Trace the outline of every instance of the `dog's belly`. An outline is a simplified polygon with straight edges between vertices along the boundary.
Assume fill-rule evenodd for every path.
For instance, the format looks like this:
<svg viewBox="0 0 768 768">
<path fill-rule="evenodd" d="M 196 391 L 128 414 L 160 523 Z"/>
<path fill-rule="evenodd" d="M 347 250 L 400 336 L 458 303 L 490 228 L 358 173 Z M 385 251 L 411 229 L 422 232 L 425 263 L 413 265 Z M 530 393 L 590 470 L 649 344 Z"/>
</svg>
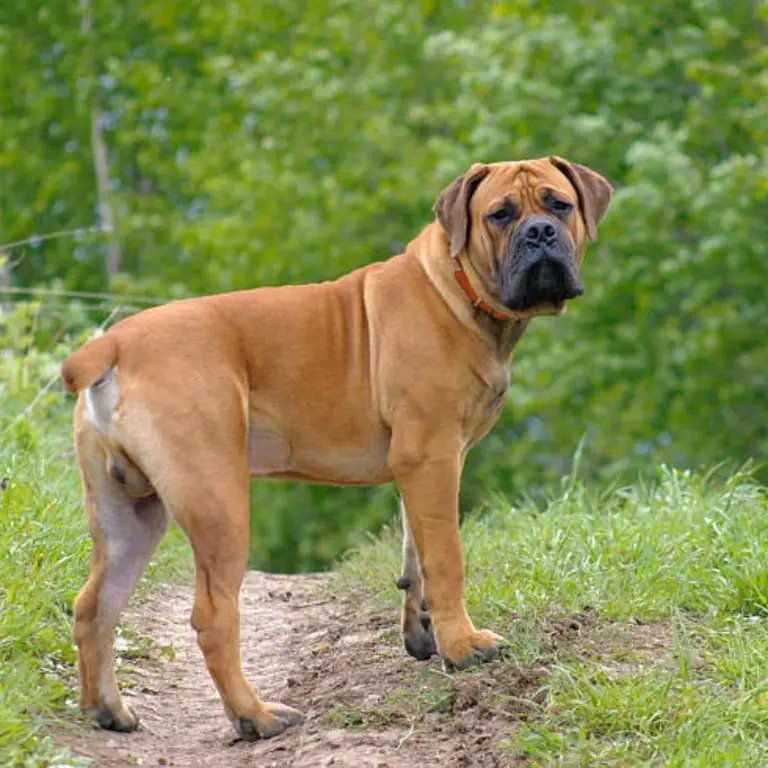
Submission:
<svg viewBox="0 0 768 768">
<path fill-rule="evenodd" d="M 305 435 L 300 439 L 292 440 L 272 425 L 252 419 L 249 430 L 249 468 L 252 476 L 263 478 L 338 485 L 377 485 L 392 481 L 392 476 L 387 464 L 388 440 L 385 434 L 377 434 L 364 441 L 353 441 L 334 439 L 333 435 L 327 434 L 318 439 L 312 439 Z"/>
</svg>

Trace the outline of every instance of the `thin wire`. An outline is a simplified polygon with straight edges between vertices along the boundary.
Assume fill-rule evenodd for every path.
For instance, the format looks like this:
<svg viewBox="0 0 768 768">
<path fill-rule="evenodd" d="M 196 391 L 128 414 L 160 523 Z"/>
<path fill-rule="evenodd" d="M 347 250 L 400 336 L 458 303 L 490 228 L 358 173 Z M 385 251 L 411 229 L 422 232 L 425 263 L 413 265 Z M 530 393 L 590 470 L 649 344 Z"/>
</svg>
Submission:
<svg viewBox="0 0 768 768">
<path fill-rule="evenodd" d="M 0 294 L 24 295 L 63 298 L 91 299 L 115 302 L 126 302 L 149 305 L 158 305 L 168 303 L 172 299 L 155 299 L 147 297 L 131 296 L 116 294 L 80 291 L 70 291 L 40 288 L 25 288 L 13 286 L 0 286 Z"/>
<path fill-rule="evenodd" d="M 34 399 L 23 409 L 15 419 L 11 422 L 0 432 L 0 436 L 4 436 L 8 431 L 14 427 L 21 421 L 27 417 L 37 404 L 52 388 L 55 383 L 59 380 L 60 374 L 57 372 L 38 393 Z"/>
<path fill-rule="evenodd" d="M 37 305 L 47 312 L 48 316 L 65 317 L 69 316 L 69 305 L 58 303 L 42 301 Z M 81 305 L 77 307 L 77 312 L 92 313 L 101 313 L 109 311 L 113 306 L 107 303 L 99 304 L 95 303 L 90 305 Z M 138 306 L 133 306 L 128 302 L 123 306 L 119 306 L 114 310 L 122 315 L 134 313 L 140 310 Z M 11 307 L 20 306 L 23 302 L 17 301 L 10 302 Z"/>
<path fill-rule="evenodd" d="M 132 311 L 122 307 L 123 302 L 153 306 L 167 303 L 170 299 L 154 299 L 146 297 L 128 296 L 107 293 L 78 291 L 66 291 L 42 288 L 26 288 L 2 285 L 0 289 L 0 294 L 30 296 L 35 297 L 81 299 L 117 302 L 107 318 L 98 328 L 97 336 L 101 333 L 117 315 Z M 94 226 L 59 231 L 30 237 L 0 245 L 0 255 L 22 246 L 41 243 L 47 241 L 67 237 L 79 237 L 98 234 L 109 234 L 113 228 Z M 20 412 L 16 418 L 1 431 L 0 435 L 4 435 L 29 414 L 52 388 L 59 378 L 58 371 L 44 386 L 30 403 Z M 23 261 L 23 256 L 12 263 L 5 265 L 5 271 L 9 272 Z M 95 310 L 93 306 L 87 310 Z"/>
<path fill-rule="evenodd" d="M 44 396 L 50 391 L 60 378 L 60 373 L 57 371 L 26 407 L 19 413 L 17 417 L 13 420 L 0 432 L 0 436 L 4 436 L 7 432 L 13 428 L 30 414 Z M 91 338 L 98 336 L 103 334 L 105 328 L 114 318 L 121 309 L 120 305 L 117 305 L 101 325 L 97 327 L 96 331 Z"/>
<path fill-rule="evenodd" d="M 93 227 L 86 227 L 68 230 L 63 230 L 41 235 L 34 235 L 27 238 L 2 245 L 0 245 L 0 254 L 18 247 L 25 245 L 42 242 L 63 237 L 76 237 L 91 234 L 109 234 L 113 230 L 102 227 L 95 226 Z"/>
</svg>

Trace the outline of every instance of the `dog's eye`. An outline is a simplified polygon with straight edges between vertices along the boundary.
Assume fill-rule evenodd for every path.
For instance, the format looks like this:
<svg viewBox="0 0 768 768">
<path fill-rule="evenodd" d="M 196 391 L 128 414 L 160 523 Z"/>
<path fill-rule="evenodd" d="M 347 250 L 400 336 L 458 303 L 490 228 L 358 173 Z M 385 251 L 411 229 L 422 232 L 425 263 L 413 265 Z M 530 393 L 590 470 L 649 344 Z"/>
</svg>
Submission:
<svg viewBox="0 0 768 768">
<path fill-rule="evenodd" d="M 497 225 L 502 226 L 507 224 L 515 218 L 515 207 L 508 203 L 487 214 L 486 218 L 491 222 Z"/>
<path fill-rule="evenodd" d="M 557 215 L 562 217 L 570 213 L 573 207 L 573 205 L 569 202 L 555 198 L 551 198 L 549 202 L 550 210 Z"/>
</svg>

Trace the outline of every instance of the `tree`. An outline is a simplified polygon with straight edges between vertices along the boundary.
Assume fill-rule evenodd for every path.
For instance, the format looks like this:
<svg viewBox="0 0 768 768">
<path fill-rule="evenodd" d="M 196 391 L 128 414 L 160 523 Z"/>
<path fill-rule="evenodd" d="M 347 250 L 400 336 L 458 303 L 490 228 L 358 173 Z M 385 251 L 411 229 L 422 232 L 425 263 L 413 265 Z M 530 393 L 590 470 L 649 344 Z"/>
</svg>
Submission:
<svg viewBox="0 0 768 768">
<path fill-rule="evenodd" d="M 538 319 L 525 336 L 513 365 L 513 386 L 503 421 L 472 455 L 465 486 L 465 505 L 477 505 L 489 492 L 541 493 L 567 471 L 579 440 L 585 438 L 581 469 L 585 478 L 621 478 L 662 460 L 686 466 L 763 456 L 768 448 L 766 310 L 768 87 L 765 66 L 768 13 L 764 4 L 723 0 L 695 3 L 532 2 L 386 2 L 335 0 L 299 5 L 223 0 L 92 3 L 90 33 L 77 6 L 6 0 L 0 12 L 0 163 L 5 175 L 0 197 L 0 237 L 7 242 L 31 234 L 98 224 L 99 191 L 93 169 L 93 110 L 96 103 L 109 171 L 109 195 L 121 250 L 119 275 L 109 275 L 108 238 L 57 239 L 27 250 L 10 276 L 17 288 L 58 283 L 67 288 L 142 293 L 157 299 L 278 283 L 325 279 L 396 252 L 429 220 L 436 192 L 474 161 L 558 154 L 594 167 L 614 182 L 617 194 L 583 271 L 587 291 L 564 318 Z M 389 493 L 265 487 L 257 489 L 254 524 L 262 540 L 259 563 L 315 568 L 343 546 L 348 530 L 361 531 L 390 515 Z M 293 540 L 299 518 L 304 537 Z"/>
</svg>

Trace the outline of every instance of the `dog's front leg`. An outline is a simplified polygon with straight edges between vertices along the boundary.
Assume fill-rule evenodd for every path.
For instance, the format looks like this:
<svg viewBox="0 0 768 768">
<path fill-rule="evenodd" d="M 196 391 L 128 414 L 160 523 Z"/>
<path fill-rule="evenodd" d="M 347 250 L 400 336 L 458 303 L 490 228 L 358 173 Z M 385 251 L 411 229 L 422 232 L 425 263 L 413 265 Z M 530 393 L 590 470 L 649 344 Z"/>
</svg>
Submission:
<svg viewBox="0 0 768 768">
<path fill-rule="evenodd" d="M 420 563 L 408 522 L 405 507 L 401 500 L 401 518 L 403 530 L 403 564 L 402 573 L 397 582 L 397 587 L 403 591 L 401 624 L 405 650 L 417 660 L 427 660 L 437 652 L 435 640 L 431 625 Z"/>
<path fill-rule="evenodd" d="M 468 616 L 463 598 L 464 574 L 459 532 L 458 503 L 459 480 L 463 461 L 459 443 L 446 436 L 437 436 L 429 440 L 421 440 L 412 430 L 400 434 L 394 429 L 389 459 L 393 474 L 402 494 L 407 523 L 419 562 L 427 604 L 439 652 L 448 668 L 464 668 L 478 662 L 491 660 L 499 654 L 502 638 L 488 630 L 476 630 Z M 456 446 L 455 452 L 450 450 L 451 444 Z"/>
</svg>

